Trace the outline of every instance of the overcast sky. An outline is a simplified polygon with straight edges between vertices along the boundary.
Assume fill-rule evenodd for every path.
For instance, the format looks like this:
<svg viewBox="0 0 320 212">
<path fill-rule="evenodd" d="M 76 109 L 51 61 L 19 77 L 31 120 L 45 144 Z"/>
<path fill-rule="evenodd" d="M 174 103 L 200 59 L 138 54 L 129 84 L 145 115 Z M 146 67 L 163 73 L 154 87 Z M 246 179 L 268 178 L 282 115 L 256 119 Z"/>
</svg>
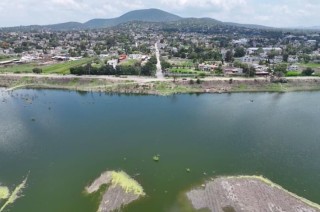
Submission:
<svg viewBox="0 0 320 212">
<path fill-rule="evenodd" d="M 111 18 L 119 16 L 126 12 L 137 9 L 158 8 L 185 17 L 210 17 L 218 20 L 235 22 L 239 23 L 258 24 L 278 27 L 301 26 L 320 26 L 320 0 L 0 0 L 0 27 L 39 24 L 50 24 L 71 21 L 85 22 L 94 18 Z"/>
</svg>

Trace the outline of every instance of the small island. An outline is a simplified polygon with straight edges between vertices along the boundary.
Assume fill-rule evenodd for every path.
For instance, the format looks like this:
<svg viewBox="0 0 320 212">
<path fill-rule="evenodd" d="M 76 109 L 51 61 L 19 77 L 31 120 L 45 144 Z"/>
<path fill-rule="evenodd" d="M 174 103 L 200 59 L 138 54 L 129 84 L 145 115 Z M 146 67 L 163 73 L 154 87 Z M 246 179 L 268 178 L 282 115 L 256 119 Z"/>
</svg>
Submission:
<svg viewBox="0 0 320 212">
<path fill-rule="evenodd" d="M 196 210 L 204 209 L 208 209 L 213 212 L 240 212 L 266 211 L 274 212 L 272 211 L 309 212 L 320 212 L 320 205 L 317 204 L 298 196 L 290 192 L 262 177 L 254 176 L 239 176 L 237 177 L 220 177 L 208 182 L 201 188 L 196 188 L 186 193 L 188 199 Z"/>
</svg>

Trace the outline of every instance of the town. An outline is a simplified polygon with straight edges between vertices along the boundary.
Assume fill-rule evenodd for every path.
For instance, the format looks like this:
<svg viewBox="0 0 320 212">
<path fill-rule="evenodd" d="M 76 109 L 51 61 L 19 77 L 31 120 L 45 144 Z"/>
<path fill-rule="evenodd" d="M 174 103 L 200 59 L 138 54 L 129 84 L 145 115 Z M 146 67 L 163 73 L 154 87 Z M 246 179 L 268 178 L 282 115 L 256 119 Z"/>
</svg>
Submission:
<svg viewBox="0 0 320 212">
<path fill-rule="evenodd" d="M 133 22 L 110 28 L 102 29 L 70 31 L 18 31 L 12 32 L 0 31 L 0 73 L 32 73 L 92 75 L 136 75 L 155 76 L 157 59 L 155 57 L 156 48 L 159 48 L 162 72 L 167 77 L 198 77 L 215 76 L 240 77 L 269 76 L 286 77 L 320 75 L 320 34 L 312 31 L 302 32 L 303 31 L 290 32 L 259 29 L 241 28 L 234 29 L 235 33 L 229 33 L 228 27 L 212 30 L 204 30 L 192 29 L 184 30 L 178 29 L 172 30 L 168 27 L 157 24 Z M 106 68 L 111 71 L 101 71 Z"/>
</svg>

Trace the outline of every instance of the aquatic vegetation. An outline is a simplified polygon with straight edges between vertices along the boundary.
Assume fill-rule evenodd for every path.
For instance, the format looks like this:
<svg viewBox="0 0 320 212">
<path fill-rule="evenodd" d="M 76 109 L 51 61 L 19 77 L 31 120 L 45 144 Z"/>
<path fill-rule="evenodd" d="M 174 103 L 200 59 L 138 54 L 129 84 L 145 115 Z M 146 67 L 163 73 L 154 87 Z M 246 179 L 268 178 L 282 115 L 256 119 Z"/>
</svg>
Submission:
<svg viewBox="0 0 320 212">
<path fill-rule="evenodd" d="M 16 187 L 12 193 L 8 198 L 4 205 L 0 208 L 0 212 L 4 211 L 4 210 L 8 205 L 12 204 L 20 197 L 21 197 L 22 190 L 25 188 L 27 180 L 28 177 L 26 177 L 21 184 L 20 184 Z"/>
<path fill-rule="evenodd" d="M 3 199 L 7 199 L 9 197 L 10 193 L 8 187 L 0 186 L 0 200 Z"/>
<path fill-rule="evenodd" d="M 118 185 L 122 187 L 125 191 L 127 193 L 133 193 L 140 196 L 144 196 L 145 194 L 141 185 L 124 172 L 122 171 L 118 172 L 112 172 L 112 185 L 116 186 Z"/>
<path fill-rule="evenodd" d="M 186 168 L 186 172 L 191 172 L 191 169 L 190 168 Z"/>
<path fill-rule="evenodd" d="M 159 154 L 154 156 L 153 155 L 153 160 L 157 162 L 160 160 L 160 155 Z"/>
</svg>

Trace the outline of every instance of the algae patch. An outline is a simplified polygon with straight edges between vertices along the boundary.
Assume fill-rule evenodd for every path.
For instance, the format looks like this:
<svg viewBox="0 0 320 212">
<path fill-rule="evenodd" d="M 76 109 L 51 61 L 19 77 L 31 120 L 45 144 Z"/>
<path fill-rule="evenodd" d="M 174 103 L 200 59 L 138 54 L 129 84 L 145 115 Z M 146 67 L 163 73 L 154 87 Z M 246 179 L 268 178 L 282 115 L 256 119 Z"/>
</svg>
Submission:
<svg viewBox="0 0 320 212">
<path fill-rule="evenodd" d="M 0 200 L 3 199 L 7 199 L 9 196 L 10 195 L 8 187 L 0 186 Z"/>
<path fill-rule="evenodd" d="M 4 211 L 4 210 L 8 205 L 12 204 L 20 197 L 21 197 L 22 190 L 25 188 L 28 176 L 22 181 L 22 183 L 17 186 L 10 195 L 9 189 L 6 187 L 0 187 L 0 200 L 2 196 L 3 198 L 8 200 L 4 203 L 0 209 L 0 212 Z"/>
<path fill-rule="evenodd" d="M 106 192 L 104 193 L 97 212 L 107 212 L 116 210 L 120 210 L 123 206 L 127 205 L 145 195 L 144 191 L 141 185 L 124 172 L 122 171 L 118 172 L 114 171 L 108 171 L 103 173 L 102 173 L 100 177 L 96 179 L 93 183 L 85 188 L 85 191 L 90 194 L 97 192 L 101 186 L 106 185 L 108 186 Z"/>
</svg>

